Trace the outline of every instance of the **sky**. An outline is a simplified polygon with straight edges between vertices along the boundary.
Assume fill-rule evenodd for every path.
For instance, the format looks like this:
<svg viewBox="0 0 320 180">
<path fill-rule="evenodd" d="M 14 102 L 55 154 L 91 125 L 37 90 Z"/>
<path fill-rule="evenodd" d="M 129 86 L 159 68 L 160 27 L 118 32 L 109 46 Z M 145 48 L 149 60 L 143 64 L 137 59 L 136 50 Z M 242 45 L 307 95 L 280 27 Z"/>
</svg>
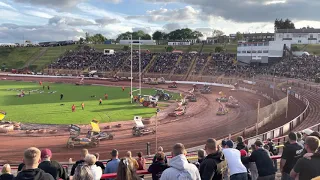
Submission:
<svg viewBox="0 0 320 180">
<path fill-rule="evenodd" d="M 318 13 L 320 6 L 320 0 L 0 0 L 0 43 L 21 43 L 25 40 L 29 40 L 35 43 L 46 41 L 75 40 L 85 36 L 85 32 L 92 34 L 101 33 L 109 39 L 116 38 L 118 34 L 129 31 L 135 31 L 142 30 L 150 34 L 158 30 L 165 32 L 169 32 L 176 29 L 189 27 L 194 30 L 198 30 L 204 34 L 204 38 L 211 37 L 214 29 L 223 31 L 227 35 L 239 32 L 249 33 L 260 32 L 274 32 L 273 23 L 276 18 L 291 19 L 295 24 L 296 28 L 300 28 L 309 26 L 316 28 L 320 28 L 320 13 Z"/>
</svg>

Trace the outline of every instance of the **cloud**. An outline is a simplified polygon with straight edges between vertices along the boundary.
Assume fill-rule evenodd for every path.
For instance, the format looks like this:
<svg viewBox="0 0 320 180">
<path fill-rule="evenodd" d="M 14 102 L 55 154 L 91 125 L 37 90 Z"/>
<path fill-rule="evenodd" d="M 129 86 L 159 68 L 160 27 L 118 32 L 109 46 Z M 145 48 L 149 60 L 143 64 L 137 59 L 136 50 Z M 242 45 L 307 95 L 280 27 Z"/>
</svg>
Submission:
<svg viewBox="0 0 320 180">
<path fill-rule="evenodd" d="M 128 16 L 127 19 L 138 19 L 147 20 L 150 22 L 194 22 L 197 20 L 199 13 L 200 12 L 190 6 L 185 6 L 185 7 L 177 9 L 170 9 L 162 8 L 155 10 L 150 10 L 146 12 L 146 15 L 138 15 Z"/>
<path fill-rule="evenodd" d="M 163 28 L 165 31 L 166 32 L 170 32 L 177 29 L 181 29 L 181 25 L 177 23 L 167 23 L 169 24 L 165 24 L 163 27 Z"/>
<path fill-rule="evenodd" d="M 95 21 L 96 23 L 101 25 L 104 26 L 106 25 L 120 23 L 121 21 L 120 20 L 106 17 L 103 18 L 99 19 L 96 19 Z"/>
<path fill-rule="evenodd" d="M 122 0 L 103 0 L 104 2 L 111 3 L 118 4 L 122 2 Z"/>
<path fill-rule="evenodd" d="M 42 26 L 21 26 L 14 24 L 1 24 L 0 27 L 0 42 L 21 42 L 21 37 L 23 37 L 27 40 L 30 40 L 34 42 L 49 41 L 56 41 L 70 39 L 74 40 L 78 40 L 80 36 L 84 36 L 85 32 L 83 30 L 76 28 L 69 28 L 71 27 L 66 28 L 48 25 Z"/>
<path fill-rule="evenodd" d="M 73 18 L 67 17 L 69 18 L 64 17 L 57 16 L 50 18 L 48 24 L 51 25 L 60 25 L 77 26 L 86 26 L 95 25 L 95 23 L 89 20 L 81 19 L 77 18 Z"/>
<path fill-rule="evenodd" d="M 172 0 L 169 2 L 180 2 L 199 7 L 204 15 L 222 17 L 227 20 L 231 20 L 237 22 L 271 22 L 278 18 L 288 18 L 296 20 L 313 20 L 318 21 L 320 17 L 318 11 L 320 7 L 320 3 L 319 0 L 307 0 L 309 1 L 301 0 L 236 0 L 222 0 L 224 1 L 216 0 Z M 150 2 L 161 2 L 166 3 L 170 0 L 144 0 Z"/>
<path fill-rule="evenodd" d="M 10 5 L 3 2 L 0 2 L 0 7 L 9 9 L 14 10 L 16 11 L 17 10 Z"/>
<path fill-rule="evenodd" d="M 49 19 L 55 17 L 47 13 L 33 10 L 26 10 L 28 11 L 24 11 L 24 13 L 32 16 L 43 18 Z"/>
<path fill-rule="evenodd" d="M 51 8 L 53 6 L 60 9 L 63 8 L 67 8 L 74 7 L 78 4 L 86 0 L 13 0 L 16 2 L 21 3 L 30 4 L 38 6 L 46 6 Z"/>
</svg>

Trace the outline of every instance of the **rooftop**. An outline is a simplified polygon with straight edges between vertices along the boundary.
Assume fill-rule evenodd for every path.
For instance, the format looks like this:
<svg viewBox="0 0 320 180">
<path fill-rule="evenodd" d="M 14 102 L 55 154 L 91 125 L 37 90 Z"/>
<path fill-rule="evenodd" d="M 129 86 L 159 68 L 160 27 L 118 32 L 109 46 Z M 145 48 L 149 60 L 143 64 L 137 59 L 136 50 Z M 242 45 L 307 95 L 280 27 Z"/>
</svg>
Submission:
<svg viewBox="0 0 320 180">
<path fill-rule="evenodd" d="M 278 33 L 320 33 L 320 29 L 308 28 L 309 29 L 303 28 L 305 29 L 279 29 L 275 32 Z"/>
</svg>

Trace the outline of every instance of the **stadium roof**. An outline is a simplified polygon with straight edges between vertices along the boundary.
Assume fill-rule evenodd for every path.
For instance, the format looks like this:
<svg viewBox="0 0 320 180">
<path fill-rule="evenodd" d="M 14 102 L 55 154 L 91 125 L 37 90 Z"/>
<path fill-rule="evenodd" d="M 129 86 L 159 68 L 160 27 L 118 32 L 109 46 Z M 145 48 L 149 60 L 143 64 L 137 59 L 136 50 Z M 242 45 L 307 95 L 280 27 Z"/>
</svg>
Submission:
<svg viewBox="0 0 320 180">
<path fill-rule="evenodd" d="M 309 28 L 307 29 L 278 29 L 276 33 L 320 33 L 320 29 Z"/>
</svg>

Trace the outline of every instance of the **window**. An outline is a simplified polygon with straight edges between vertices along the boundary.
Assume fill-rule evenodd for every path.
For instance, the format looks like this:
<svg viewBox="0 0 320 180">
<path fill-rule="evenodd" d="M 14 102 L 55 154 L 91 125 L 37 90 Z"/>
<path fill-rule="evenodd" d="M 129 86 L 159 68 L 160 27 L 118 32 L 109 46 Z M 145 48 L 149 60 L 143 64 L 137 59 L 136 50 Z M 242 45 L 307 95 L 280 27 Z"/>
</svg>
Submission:
<svg viewBox="0 0 320 180">
<path fill-rule="evenodd" d="M 298 43 L 301 43 L 301 40 L 298 40 Z"/>
<path fill-rule="evenodd" d="M 242 51 L 242 53 L 246 53 L 246 51 Z"/>
<path fill-rule="evenodd" d="M 310 34 L 310 38 L 313 38 L 313 34 Z"/>
<path fill-rule="evenodd" d="M 262 53 L 262 51 L 260 50 L 256 51 L 259 53 Z"/>
<path fill-rule="evenodd" d="M 251 53 L 251 51 L 247 51 L 247 53 Z"/>
<path fill-rule="evenodd" d="M 257 51 L 255 50 L 253 50 L 252 53 L 257 53 Z"/>
<path fill-rule="evenodd" d="M 258 43 L 258 46 L 263 46 L 263 43 Z"/>
<path fill-rule="evenodd" d="M 268 50 L 263 50 L 263 53 L 268 53 Z"/>
<path fill-rule="evenodd" d="M 241 51 L 237 51 L 237 53 L 241 53 Z"/>
</svg>

